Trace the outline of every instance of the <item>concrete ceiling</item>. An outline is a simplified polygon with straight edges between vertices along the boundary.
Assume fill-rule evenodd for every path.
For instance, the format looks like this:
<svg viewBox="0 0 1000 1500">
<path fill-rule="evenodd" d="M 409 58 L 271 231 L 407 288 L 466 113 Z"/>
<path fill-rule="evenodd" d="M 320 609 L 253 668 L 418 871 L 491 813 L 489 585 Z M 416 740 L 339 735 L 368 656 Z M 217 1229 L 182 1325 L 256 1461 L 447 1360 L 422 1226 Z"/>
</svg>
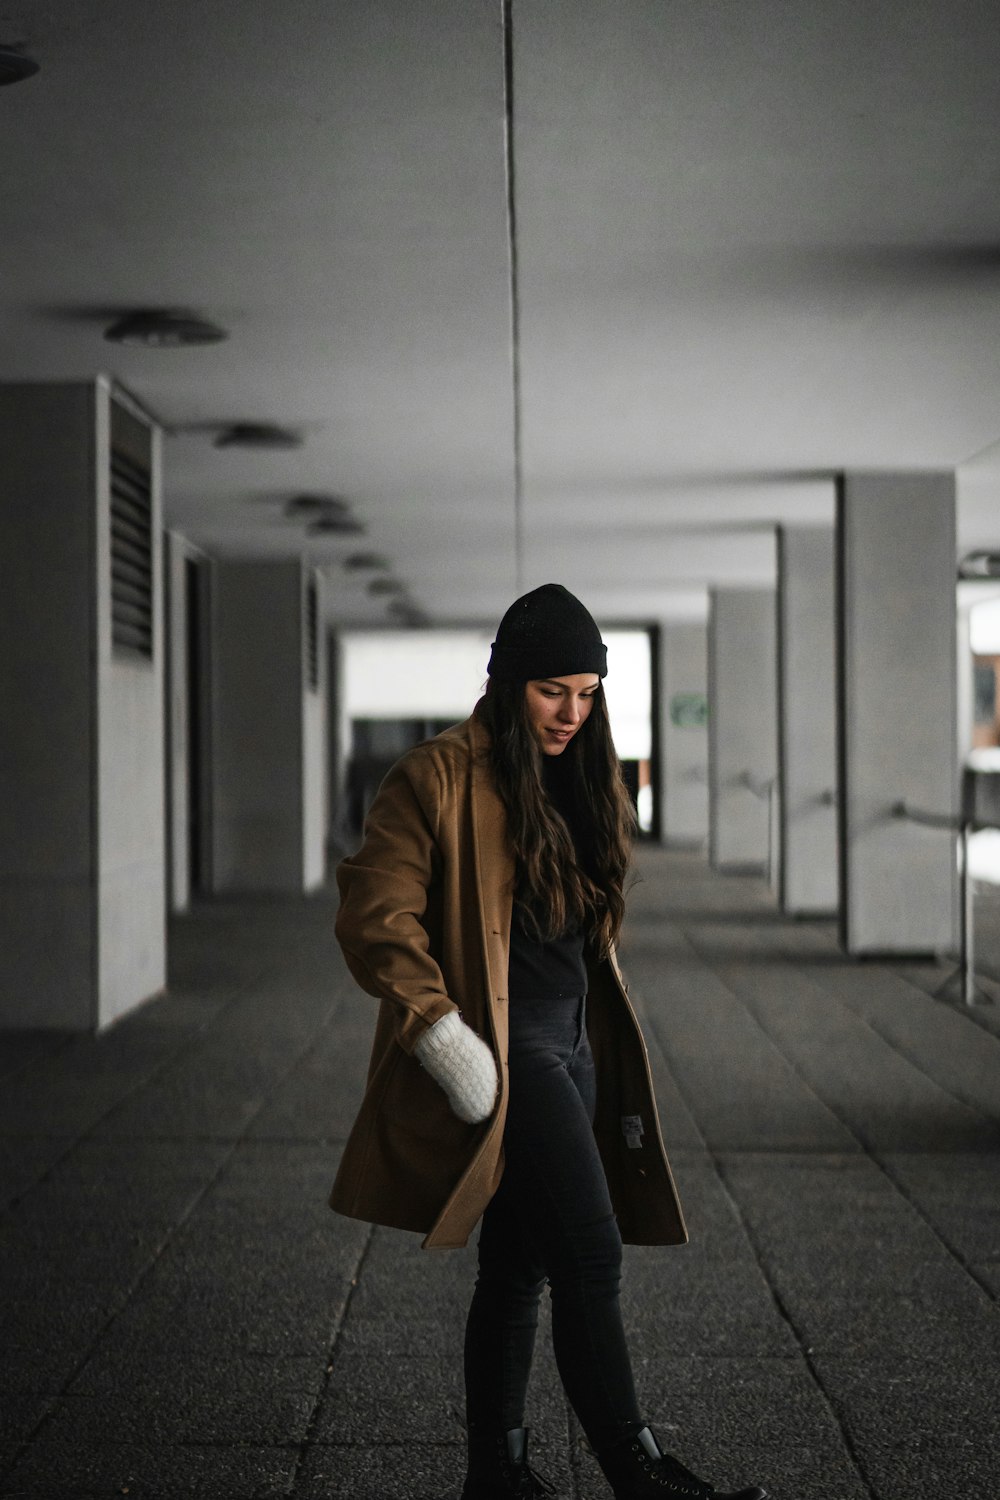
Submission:
<svg viewBox="0 0 1000 1500">
<path fill-rule="evenodd" d="M 38 77 L 0 92 L 4 213 L 0 247 L 0 379 L 62 379 L 111 372 L 166 423 L 167 521 L 216 555 L 309 556 L 330 571 L 332 618 L 355 624 L 384 618 L 384 608 L 339 566 L 356 541 L 308 542 L 281 504 L 300 490 L 344 495 L 417 604 L 435 621 L 493 622 L 518 590 L 553 577 L 569 584 L 607 621 L 703 611 L 707 585 L 772 579 L 774 524 L 829 520 L 835 471 L 844 468 L 958 468 L 961 547 L 1000 545 L 1000 25 L 990 0 L 811 0 L 512 0 L 510 94 L 505 89 L 504 8 L 499 0 L 213 1 L 76 0 L 70 5 L 0 1 L 0 43 L 22 43 L 42 65 Z M 100 335 L 113 310 L 188 306 L 228 327 L 231 339 L 215 348 L 157 351 L 111 346 Z M 262 418 L 299 427 L 305 444 L 291 453 L 241 453 L 212 447 L 213 424 Z"/>
</svg>

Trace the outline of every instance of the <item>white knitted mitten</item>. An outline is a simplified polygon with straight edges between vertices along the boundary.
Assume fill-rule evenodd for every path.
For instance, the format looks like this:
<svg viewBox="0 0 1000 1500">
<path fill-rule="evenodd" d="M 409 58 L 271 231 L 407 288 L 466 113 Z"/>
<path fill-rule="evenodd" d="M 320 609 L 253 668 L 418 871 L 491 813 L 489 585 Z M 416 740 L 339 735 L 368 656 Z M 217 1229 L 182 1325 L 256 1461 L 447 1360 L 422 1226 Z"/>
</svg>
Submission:
<svg viewBox="0 0 1000 1500">
<path fill-rule="evenodd" d="M 414 1048 L 414 1055 L 446 1093 L 452 1112 L 465 1123 L 479 1123 L 490 1115 L 495 1100 L 498 1082 L 496 1065 L 491 1050 L 462 1019 L 457 1011 L 451 1011 L 431 1026 Z"/>
</svg>

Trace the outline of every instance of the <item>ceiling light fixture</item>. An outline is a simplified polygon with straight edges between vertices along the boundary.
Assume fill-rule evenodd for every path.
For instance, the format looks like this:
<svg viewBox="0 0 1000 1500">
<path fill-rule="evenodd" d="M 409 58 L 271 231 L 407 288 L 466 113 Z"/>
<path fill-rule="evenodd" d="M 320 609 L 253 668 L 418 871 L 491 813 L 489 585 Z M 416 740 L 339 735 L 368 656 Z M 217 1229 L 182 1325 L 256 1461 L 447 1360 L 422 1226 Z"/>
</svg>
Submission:
<svg viewBox="0 0 1000 1500">
<path fill-rule="evenodd" d="M 992 579 L 1000 578 L 1000 551 L 974 551 L 962 558 L 959 564 L 958 575 L 961 580 Z"/>
<path fill-rule="evenodd" d="M 387 605 L 387 612 L 402 624 L 414 628 L 425 627 L 430 623 L 429 618 L 420 608 L 409 601 L 394 599 Z"/>
<path fill-rule="evenodd" d="M 306 529 L 306 535 L 314 537 L 336 535 L 358 535 L 364 533 L 365 528 L 363 524 L 351 517 L 332 514 L 319 517 L 309 523 Z"/>
<path fill-rule="evenodd" d="M 13 84 L 35 75 L 40 71 L 40 65 L 15 47 L 0 46 L 0 86 Z"/>
<path fill-rule="evenodd" d="M 342 560 L 342 566 L 349 571 L 365 571 L 388 570 L 390 561 L 382 555 L 374 552 L 359 552 L 350 555 Z"/>
<path fill-rule="evenodd" d="M 235 447 L 276 450 L 293 449 L 303 446 L 303 438 L 301 434 L 291 429 L 270 423 L 260 422 L 239 422 L 224 427 L 215 438 L 214 446 L 218 448 Z"/>
<path fill-rule="evenodd" d="M 290 498 L 284 505 L 284 514 L 292 519 L 309 521 L 305 533 L 312 537 L 362 534 L 366 528 L 350 514 L 350 504 L 340 496 L 315 493 L 301 493 Z"/>
<path fill-rule="evenodd" d="M 218 343 L 228 338 L 228 331 L 187 311 L 162 309 L 139 309 L 121 316 L 105 330 L 104 338 L 110 342 L 156 348 L 172 348 L 205 345 Z"/>
<path fill-rule="evenodd" d="M 284 513 L 289 516 L 314 517 L 318 515 L 348 515 L 350 508 L 349 503 L 341 497 L 318 493 L 300 493 L 288 500 L 284 506 Z"/>
</svg>

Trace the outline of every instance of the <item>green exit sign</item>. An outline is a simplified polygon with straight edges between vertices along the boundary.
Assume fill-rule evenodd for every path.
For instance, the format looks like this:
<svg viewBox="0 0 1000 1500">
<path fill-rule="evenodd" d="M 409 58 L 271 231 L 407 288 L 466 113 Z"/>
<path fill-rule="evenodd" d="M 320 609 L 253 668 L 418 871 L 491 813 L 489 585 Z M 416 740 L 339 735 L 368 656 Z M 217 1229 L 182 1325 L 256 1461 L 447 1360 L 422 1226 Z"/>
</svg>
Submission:
<svg viewBox="0 0 1000 1500">
<path fill-rule="evenodd" d="M 680 728 L 705 728 L 708 718 L 708 702 L 705 694 L 695 693 L 677 693 L 670 698 L 669 710 L 671 723 Z"/>
</svg>

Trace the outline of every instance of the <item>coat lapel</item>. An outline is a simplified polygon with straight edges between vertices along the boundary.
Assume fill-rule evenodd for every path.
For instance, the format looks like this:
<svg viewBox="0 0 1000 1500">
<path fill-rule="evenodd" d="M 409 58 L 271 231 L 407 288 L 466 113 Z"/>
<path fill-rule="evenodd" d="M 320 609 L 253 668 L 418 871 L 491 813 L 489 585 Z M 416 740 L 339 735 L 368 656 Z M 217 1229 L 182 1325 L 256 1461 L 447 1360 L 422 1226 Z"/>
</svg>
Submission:
<svg viewBox="0 0 1000 1500">
<path fill-rule="evenodd" d="M 471 755 L 470 797 L 477 901 L 480 914 L 484 969 L 490 1010 L 494 1013 L 497 999 L 507 997 L 507 964 L 515 871 L 513 855 L 508 845 L 506 811 L 494 784 L 489 765 L 489 736 L 484 727 L 473 717 L 468 722 Z"/>
</svg>

